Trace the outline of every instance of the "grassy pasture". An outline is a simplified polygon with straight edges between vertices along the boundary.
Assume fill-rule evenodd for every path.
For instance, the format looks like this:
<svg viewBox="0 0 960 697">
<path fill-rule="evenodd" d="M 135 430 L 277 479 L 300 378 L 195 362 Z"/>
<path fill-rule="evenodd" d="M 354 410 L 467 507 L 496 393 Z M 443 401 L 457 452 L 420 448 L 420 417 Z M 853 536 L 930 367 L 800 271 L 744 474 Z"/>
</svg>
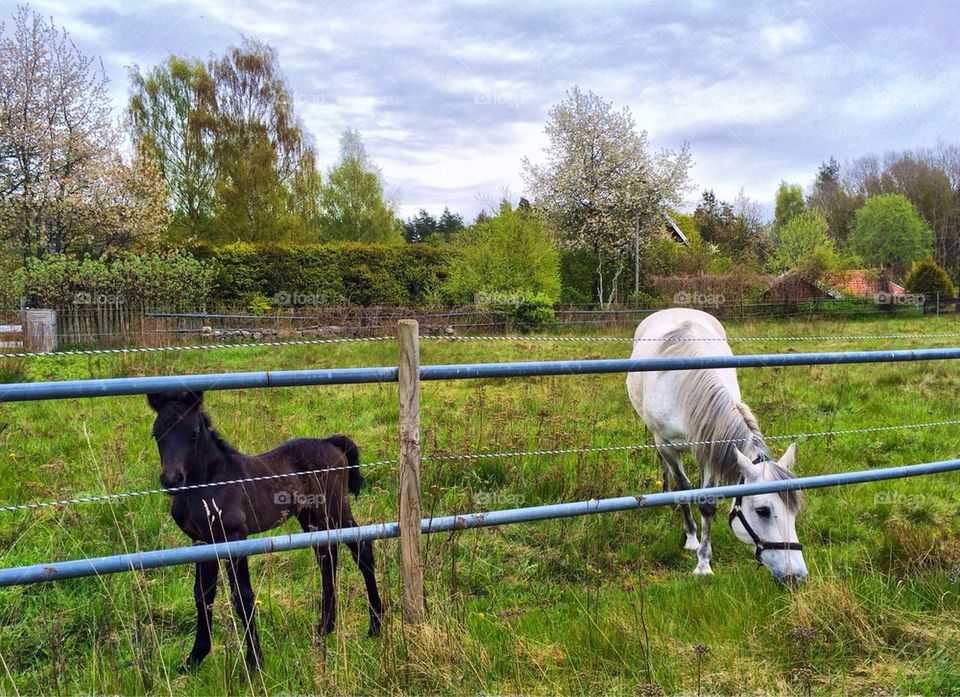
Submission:
<svg viewBox="0 0 960 697">
<path fill-rule="evenodd" d="M 376 543 L 378 574 L 388 607 L 383 639 L 368 640 L 361 577 L 344 552 L 338 578 L 340 616 L 336 634 L 317 642 L 319 574 L 310 551 L 255 557 L 252 566 L 266 666 L 261 674 L 247 673 L 226 587 L 216 600 L 213 652 L 199 670 L 182 676 L 176 671 L 193 640 L 192 569 L 185 567 L 0 590 L 0 689 L 5 694 L 61 693 L 164 694 L 573 693 L 724 693 L 867 694 L 888 693 L 960 694 L 960 496 L 956 476 L 946 475 L 810 492 L 797 526 L 812 577 L 797 591 L 779 590 L 718 516 L 714 537 L 714 577 L 692 577 L 693 554 L 679 549 L 680 514 L 664 508 L 425 537 L 430 623 L 415 631 L 399 622 L 395 540 Z M 421 390 L 424 452 L 437 454 L 639 443 L 649 440 L 627 399 L 622 375 L 424 383 Z M 13 503 L 152 488 L 158 483 L 159 463 L 150 435 L 151 415 L 142 396 L 0 405 L 0 501 Z M 956 419 L 960 363 L 943 362 L 740 370 L 742 392 L 768 435 Z M 657 491 L 660 471 L 651 449 L 613 453 L 423 462 L 423 506 L 429 515 Z M 205 400 L 215 426 L 243 452 L 261 451 L 290 436 L 347 432 L 359 442 L 363 461 L 396 457 L 396 388 L 395 384 L 210 392 Z M 16 513 L 0 512 L 0 546 L 5 566 L 180 545 L 187 542 L 170 518 L 166 497 L 157 496 Z M 0 361 L 0 378 L 6 381 L 395 364 L 395 344 L 379 343 Z M 956 426 L 804 440 L 799 444 L 798 475 L 907 464 L 957 456 L 960 440 Z M 629 354 L 628 343 L 422 342 L 423 363 L 622 357 Z M 956 317 L 729 323 L 731 336 L 960 331 Z M 949 346 L 956 338 L 917 340 L 736 342 L 736 353 Z M 353 506 L 359 521 L 394 520 L 397 472 L 390 466 L 366 469 L 367 487 Z M 787 443 L 771 441 L 777 454 Z"/>
</svg>

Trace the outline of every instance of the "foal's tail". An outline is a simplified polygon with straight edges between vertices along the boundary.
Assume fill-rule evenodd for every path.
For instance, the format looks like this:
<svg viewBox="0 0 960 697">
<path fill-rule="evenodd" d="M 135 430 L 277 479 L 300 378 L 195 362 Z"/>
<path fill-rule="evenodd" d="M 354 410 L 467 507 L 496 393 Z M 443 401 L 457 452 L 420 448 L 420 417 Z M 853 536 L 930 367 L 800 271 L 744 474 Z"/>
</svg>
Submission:
<svg viewBox="0 0 960 697">
<path fill-rule="evenodd" d="M 344 435 L 336 434 L 326 439 L 343 452 L 347 459 L 348 465 L 348 489 L 355 496 L 359 494 L 364 482 L 359 470 L 359 453 L 357 444 L 350 438 Z"/>
</svg>

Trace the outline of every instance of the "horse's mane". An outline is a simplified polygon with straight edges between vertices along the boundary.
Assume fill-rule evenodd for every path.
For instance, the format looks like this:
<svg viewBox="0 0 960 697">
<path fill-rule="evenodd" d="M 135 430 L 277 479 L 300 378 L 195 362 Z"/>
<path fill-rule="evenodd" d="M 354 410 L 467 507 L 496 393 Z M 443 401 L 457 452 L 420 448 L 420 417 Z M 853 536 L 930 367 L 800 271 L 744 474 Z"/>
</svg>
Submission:
<svg viewBox="0 0 960 697">
<path fill-rule="evenodd" d="M 683 414 L 693 454 L 709 479 L 717 484 L 735 484 L 739 479 L 739 469 L 736 448 L 748 456 L 769 458 L 762 463 L 775 481 L 794 478 L 794 474 L 771 457 L 755 416 L 745 403 L 735 400 L 720 379 L 716 369 L 677 370 L 677 378 L 681 394 L 694 396 L 682 400 Z M 705 342 L 697 340 L 692 324 L 688 320 L 663 336 L 657 353 L 662 356 L 681 356 L 702 355 Z M 778 494 L 792 512 L 799 510 L 802 499 L 799 491 L 782 491 Z"/>
</svg>

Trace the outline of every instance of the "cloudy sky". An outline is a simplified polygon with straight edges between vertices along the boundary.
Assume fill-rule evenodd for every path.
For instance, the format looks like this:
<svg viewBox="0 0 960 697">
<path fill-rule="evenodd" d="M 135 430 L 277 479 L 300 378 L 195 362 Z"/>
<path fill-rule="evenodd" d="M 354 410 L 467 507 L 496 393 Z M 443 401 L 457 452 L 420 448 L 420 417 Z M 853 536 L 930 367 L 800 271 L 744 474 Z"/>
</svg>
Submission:
<svg viewBox="0 0 960 697">
<path fill-rule="evenodd" d="M 358 128 L 405 217 L 422 207 L 437 213 L 446 205 L 470 218 L 506 192 L 522 194 L 521 158 L 537 158 L 546 141 L 543 132 L 548 110 L 574 83 L 630 110 L 655 147 L 677 148 L 688 141 L 696 163 L 691 176 L 697 189 L 710 188 L 731 200 L 740 189 L 769 208 L 780 179 L 809 185 L 819 163 L 833 156 L 842 161 L 867 153 L 955 142 L 960 121 L 960 7 L 951 2 L 751 2 L 502 3 L 327 3 L 290 0 L 242 1 L 39 0 L 30 5 L 69 31 L 83 51 L 102 56 L 118 114 L 127 98 L 127 66 L 152 66 L 172 53 L 206 58 L 251 35 L 273 44 L 296 98 L 296 105 L 326 167 L 336 160 L 338 135 L 345 127 Z M 0 9 L 9 18 L 17 3 L 0 0 Z"/>
</svg>

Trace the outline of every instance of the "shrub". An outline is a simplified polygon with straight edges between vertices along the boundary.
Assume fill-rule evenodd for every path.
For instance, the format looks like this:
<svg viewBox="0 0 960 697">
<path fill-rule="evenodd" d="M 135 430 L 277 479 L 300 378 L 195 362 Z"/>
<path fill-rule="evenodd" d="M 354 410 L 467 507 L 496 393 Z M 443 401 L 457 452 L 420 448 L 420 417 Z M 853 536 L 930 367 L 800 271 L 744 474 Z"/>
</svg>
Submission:
<svg viewBox="0 0 960 697">
<path fill-rule="evenodd" d="M 531 212 L 513 209 L 508 201 L 503 201 L 496 216 L 480 222 L 458 234 L 454 245 L 460 253 L 458 263 L 451 267 L 446 286 L 448 294 L 457 302 L 472 302 L 480 293 L 505 293 L 532 297 L 542 295 L 552 303 L 560 297 L 559 259 L 558 254 L 541 220 Z"/>
<path fill-rule="evenodd" d="M 950 279 L 946 271 L 931 258 L 928 257 L 920 261 L 915 261 L 904 280 L 905 289 L 911 293 L 920 293 L 932 298 L 938 294 L 942 297 L 956 297 L 956 288 Z"/>
<path fill-rule="evenodd" d="M 365 306 L 376 305 L 409 306 L 438 301 L 438 291 L 445 281 L 456 252 L 448 248 L 417 244 L 395 245 L 346 242 L 342 243 L 295 245 L 238 243 L 218 248 L 196 248 L 195 253 L 209 263 L 213 270 L 213 298 L 224 307 L 243 305 L 245 299 L 258 295 L 270 299 L 275 307 L 296 304 L 296 297 L 304 297 L 312 304 L 333 305 L 347 303 Z"/>
<path fill-rule="evenodd" d="M 36 307 L 64 307 L 74 303 L 79 294 L 120 297 L 122 304 L 172 311 L 197 309 L 205 306 L 212 287 L 212 273 L 210 267 L 189 254 L 177 251 L 165 254 L 124 254 L 111 258 L 105 257 L 76 259 L 61 255 L 53 255 L 38 259 L 29 259 L 26 266 L 14 272 L 11 284 L 17 293 L 26 296 L 27 304 Z"/>
<path fill-rule="evenodd" d="M 479 295 L 478 300 L 480 305 L 487 307 L 502 318 L 510 321 L 519 330 L 533 330 L 542 328 L 551 324 L 555 321 L 555 316 L 552 299 L 543 293 L 530 296 L 517 294 L 494 293 Z"/>
</svg>

